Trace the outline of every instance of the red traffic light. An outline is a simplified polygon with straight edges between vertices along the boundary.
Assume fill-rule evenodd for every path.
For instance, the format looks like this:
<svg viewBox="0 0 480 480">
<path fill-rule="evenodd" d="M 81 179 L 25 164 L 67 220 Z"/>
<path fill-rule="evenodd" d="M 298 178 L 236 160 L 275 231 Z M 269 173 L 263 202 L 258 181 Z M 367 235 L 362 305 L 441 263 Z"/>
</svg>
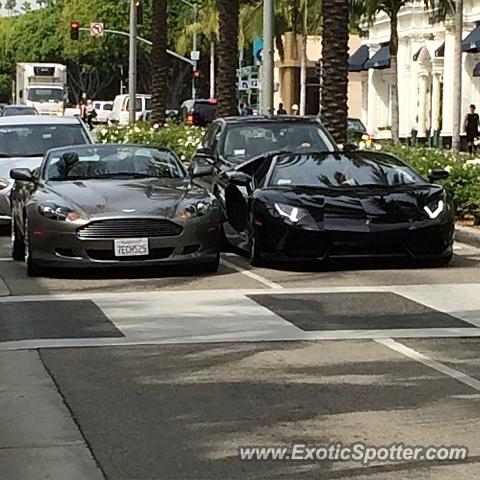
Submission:
<svg viewBox="0 0 480 480">
<path fill-rule="evenodd" d="M 194 70 L 192 73 L 193 78 L 198 79 L 200 78 L 201 74 L 201 72 L 197 70 Z"/>
<path fill-rule="evenodd" d="M 70 38 L 73 40 L 78 40 L 79 38 L 79 34 L 80 26 L 79 22 L 71 22 L 70 25 Z"/>
</svg>

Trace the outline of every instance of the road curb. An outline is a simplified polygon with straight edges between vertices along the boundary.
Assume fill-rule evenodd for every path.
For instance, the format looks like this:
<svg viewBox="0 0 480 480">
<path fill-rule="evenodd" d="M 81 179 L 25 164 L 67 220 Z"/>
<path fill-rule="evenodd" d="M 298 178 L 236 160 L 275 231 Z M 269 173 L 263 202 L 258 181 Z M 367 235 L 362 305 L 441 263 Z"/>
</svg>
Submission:
<svg viewBox="0 0 480 480">
<path fill-rule="evenodd" d="M 459 226 L 457 225 L 455 229 L 455 241 L 466 244 L 472 246 L 476 247 L 480 247 L 480 230 L 472 228 L 473 227 Z"/>
</svg>

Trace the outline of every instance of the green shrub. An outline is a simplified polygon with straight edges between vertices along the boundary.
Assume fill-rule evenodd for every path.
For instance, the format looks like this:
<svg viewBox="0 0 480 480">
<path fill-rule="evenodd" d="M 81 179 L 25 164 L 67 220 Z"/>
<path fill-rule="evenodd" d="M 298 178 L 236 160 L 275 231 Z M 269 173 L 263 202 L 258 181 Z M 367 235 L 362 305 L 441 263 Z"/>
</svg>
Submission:
<svg viewBox="0 0 480 480">
<path fill-rule="evenodd" d="M 135 125 L 119 126 L 108 126 L 99 129 L 97 133 L 97 141 L 101 143 L 129 143 L 153 145 L 170 148 L 175 151 L 184 162 L 189 163 L 197 147 L 200 143 L 204 133 L 204 129 L 198 127 L 179 124 L 167 123 L 163 126 L 156 125 L 152 125 L 148 123 L 136 123 Z"/>
<path fill-rule="evenodd" d="M 471 159 L 467 154 L 456 154 L 448 150 L 423 147 L 416 147 L 383 145 L 381 150 L 394 154 L 416 170 L 426 178 L 431 170 L 435 168 L 443 168 L 450 172 L 450 177 L 441 183 L 453 193 L 457 210 L 457 215 L 462 218 L 468 215 L 473 216 L 476 224 L 480 224 L 480 159 Z"/>
</svg>

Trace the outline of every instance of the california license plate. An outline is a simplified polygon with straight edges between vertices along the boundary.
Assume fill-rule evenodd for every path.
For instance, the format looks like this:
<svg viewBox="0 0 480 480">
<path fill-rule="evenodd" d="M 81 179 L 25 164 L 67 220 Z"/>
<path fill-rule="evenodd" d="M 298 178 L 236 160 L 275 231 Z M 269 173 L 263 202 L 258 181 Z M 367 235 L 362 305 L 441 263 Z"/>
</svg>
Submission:
<svg viewBox="0 0 480 480">
<path fill-rule="evenodd" d="M 149 255 L 149 247 L 148 238 L 133 238 L 131 239 L 118 239 L 114 241 L 115 256 L 118 257 L 143 256 Z"/>
</svg>

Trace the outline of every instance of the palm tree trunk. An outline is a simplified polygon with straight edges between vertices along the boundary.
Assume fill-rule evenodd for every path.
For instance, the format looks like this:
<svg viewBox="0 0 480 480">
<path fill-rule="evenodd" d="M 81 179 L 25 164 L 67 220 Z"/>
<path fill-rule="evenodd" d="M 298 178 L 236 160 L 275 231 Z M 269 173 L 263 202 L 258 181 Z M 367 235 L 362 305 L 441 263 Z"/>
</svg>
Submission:
<svg viewBox="0 0 480 480">
<path fill-rule="evenodd" d="M 215 42 L 211 40 L 210 47 L 210 98 L 215 98 Z"/>
<path fill-rule="evenodd" d="M 219 4 L 219 29 L 220 31 L 218 49 L 217 95 L 218 101 L 217 116 L 221 117 L 234 115 L 238 114 L 236 94 L 237 73 L 238 59 L 238 39 L 239 17 L 239 0 L 218 0 Z"/>
<path fill-rule="evenodd" d="M 322 53 L 322 97 L 321 114 L 322 122 L 338 143 L 345 143 L 347 139 L 346 129 L 348 110 L 348 66 L 349 14 L 349 0 L 323 0 L 323 23 Z"/>
<path fill-rule="evenodd" d="M 300 115 L 305 115 L 306 110 L 307 76 L 307 36 L 305 32 L 301 36 L 301 40 L 302 44 L 301 47 L 301 55 L 300 84 Z"/>
<path fill-rule="evenodd" d="M 393 11 L 390 19 L 391 23 L 391 38 L 390 45 L 391 67 L 392 72 L 391 95 L 391 113 L 392 117 L 391 122 L 391 132 L 393 143 L 398 145 L 399 141 L 399 108 L 398 85 L 398 20 L 397 11 Z"/>
<path fill-rule="evenodd" d="M 455 0 L 455 18 L 454 22 L 455 26 L 455 56 L 453 68 L 454 70 L 454 81 L 453 104 L 453 121 L 452 144 L 452 150 L 455 152 L 460 152 L 461 144 L 460 134 L 461 130 L 462 86 L 462 42 L 463 20 L 463 0 Z"/>
<path fill-rule="evenodd" d="M 152 121 L 158 123 L 163 123 L 165 119 L 165 113 L 167 97 L 168 60 L 167 53 L 167 0 L 153 0 L 152 9 L 152 50 L 151 54 L 152 68 Z"/>
</svg>

